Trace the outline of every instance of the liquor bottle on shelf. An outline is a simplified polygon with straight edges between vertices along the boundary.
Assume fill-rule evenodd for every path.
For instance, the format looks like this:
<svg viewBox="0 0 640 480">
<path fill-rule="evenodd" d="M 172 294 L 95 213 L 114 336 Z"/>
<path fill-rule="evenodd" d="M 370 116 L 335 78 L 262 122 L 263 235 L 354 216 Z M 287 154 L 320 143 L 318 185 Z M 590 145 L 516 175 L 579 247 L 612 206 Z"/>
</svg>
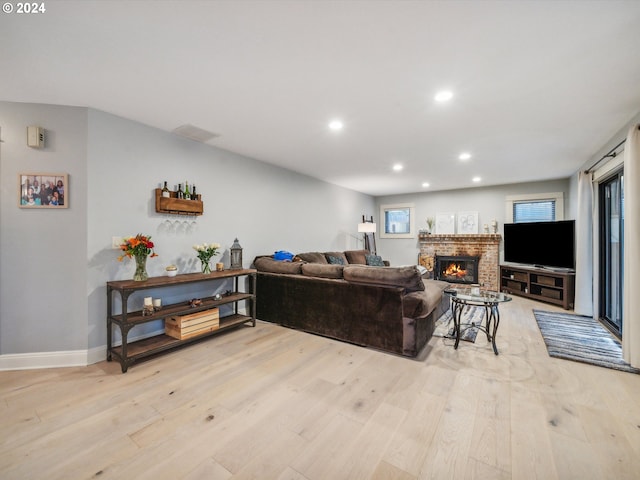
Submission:
<svg viewBox="0 0 640 480">
<path fill-rule="evenodd" d="M 168 198 L 171 196 L 167 185 L 167 181 L 164 181 L 164 186 L 162 189 L 162 197 Z"/>
<path fill-rule="evenodd" d="M 192 189 L 191 196 L 192 200 L 198 200 L 197 194 L 196 192 L 196 188 L 195 184 L 192 185 Z"/>
<path fill-rule="evenodd" d="M 178 184 L 177 197 L 179 199 L 183 199 L 184 197 L 184 193 L 182 189 L 182 184 Z"/>
<path fill-rule="evenodd" d="M 184 199 L 189 200 L 191 199 L 191 194 L 189 188 L 188 182 L 185 182 Z"/>
</svg>

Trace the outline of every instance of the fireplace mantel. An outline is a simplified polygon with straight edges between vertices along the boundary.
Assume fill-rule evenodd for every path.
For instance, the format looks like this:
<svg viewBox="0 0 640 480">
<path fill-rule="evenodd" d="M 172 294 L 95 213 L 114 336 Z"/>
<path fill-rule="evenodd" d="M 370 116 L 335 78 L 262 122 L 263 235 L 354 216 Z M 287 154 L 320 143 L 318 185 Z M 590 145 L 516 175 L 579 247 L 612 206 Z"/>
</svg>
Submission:
<svg viewBox="0 0 640 480">
<path fill-rule="evenodd" d="M 419 234 L 420 252 L 420 263 L 429 269 L 433 269 L 435 256 L 453 256 L 458 255 L 479 257 L 479 268 L 478 282 L 486 289 L 498 291 L 499 287 L 499 247 L 502 238 L 500 234 Z"/>
<path fill-rule="evenodd" d="M 419 234 L 419 243 L 435 243 L 458 242 L 467 243 L 495 243 L 499 244 L 502 238 L 500 234 Z"/>
</svg>

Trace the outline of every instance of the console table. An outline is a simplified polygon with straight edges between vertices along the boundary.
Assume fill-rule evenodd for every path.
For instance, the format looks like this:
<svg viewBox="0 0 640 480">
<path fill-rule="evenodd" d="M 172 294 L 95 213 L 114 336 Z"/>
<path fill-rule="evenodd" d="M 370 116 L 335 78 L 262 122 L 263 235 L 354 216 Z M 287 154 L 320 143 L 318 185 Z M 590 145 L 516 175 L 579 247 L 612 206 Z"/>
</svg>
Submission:
<svg viewBox="0 0 640 480">
<path fill-rule="evenodd" d="M 175 277 L 152 277 L 143 282 L 130 280 L 107 282 L 107 361 L 112 361 L 114 356 L 120 363 L 123 374 L 137 360 L 187 344 L 249 322 L 255 327 L 256 321 L 255 295 L 256 291 L 256 269 L 241 269 L 239 270 L 227 270 L 208 274 L 196 273 L 176 275 Z M 137 325 L 170 317 L 201 312 L 226 304 L 233 304 L 233 314 L 220 318 L 218 329 L 188 339 L 180 340 L 164 334 L 160 334 L 134 342 L 128 342 L 128 335 L 131 329 Z M 224 280 L 233 278 L 234 290 L 218 299 L 214 297 L 201 298 L 202 302 L 196 307 L 192 307 L 189 301 L 166 305 L 149 315 L 143 315 L 143 310 L 130 311 L 128 305 L 131 294 L 144 290 L 182 286 L 191 284 Z M 114 293 L 119 293 L 122 306 L 122 313 L 113 315 Z M 120 329 L 122 342 L 119 346 L 113 346 L 113 335 L 114 325 Z M 246 292 L 239 289 L 239 280 L 242 276 L 249 279 L 249 285 Z M 238 313 L 238 302 L 245 302 L 249 315 Z"/>
</svg>

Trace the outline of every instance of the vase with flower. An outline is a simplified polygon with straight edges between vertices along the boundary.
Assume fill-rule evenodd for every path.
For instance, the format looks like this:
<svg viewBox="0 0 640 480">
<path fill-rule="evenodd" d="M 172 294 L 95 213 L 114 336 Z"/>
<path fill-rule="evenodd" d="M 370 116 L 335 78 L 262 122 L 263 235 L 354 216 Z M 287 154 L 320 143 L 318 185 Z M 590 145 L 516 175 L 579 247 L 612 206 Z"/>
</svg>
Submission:
<svg viewBox="0 0 640 480">
<path fill-rule="evenodd" d="M 154 251 L 154 244 L 151 240 L 151 236 L 138 234 L 136 236 L 123 239 L 123 243 L 121 243 L 119 248 L 124 253 L 118 257 L 119 262 L 123 260 L 125 256 L 130 258 L 134 258 L 136 263 L 136 267 L 133 279 L 135 281 L 144 281 L 148 279 L 148 275 L 146 269 L 146 261 L 149 256 L 156 257 L 157 255 Z"/>
<path fill-rule="evenodd" d="M 212 257 L 216 255 L 218 251 L 221 247 L 219 243 L 205 243 L 201 244 L 193 245 L 193 249 L 198 253 L 196 253 L 201 262 L 202 270 L 202 274 L 207 274 L 211 273 L 211 269 L 210 262 Z"/>
</svg>

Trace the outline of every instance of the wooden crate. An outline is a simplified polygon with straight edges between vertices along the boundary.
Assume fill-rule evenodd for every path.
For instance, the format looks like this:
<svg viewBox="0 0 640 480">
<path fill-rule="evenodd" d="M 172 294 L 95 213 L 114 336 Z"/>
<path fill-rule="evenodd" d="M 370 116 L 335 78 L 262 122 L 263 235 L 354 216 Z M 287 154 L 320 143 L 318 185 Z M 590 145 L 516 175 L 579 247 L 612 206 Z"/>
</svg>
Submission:
<svg viewBox="0 0 640 480">
<path fill-rule="evenodd" d="M 172 337 L 180 340 L 184 340 L 219 329 L 219 312 L 218 308 L 213 308 L 208 310 L 186 315 L 169 317 L 165 319 L 165 334 Z"/>
</svg>

